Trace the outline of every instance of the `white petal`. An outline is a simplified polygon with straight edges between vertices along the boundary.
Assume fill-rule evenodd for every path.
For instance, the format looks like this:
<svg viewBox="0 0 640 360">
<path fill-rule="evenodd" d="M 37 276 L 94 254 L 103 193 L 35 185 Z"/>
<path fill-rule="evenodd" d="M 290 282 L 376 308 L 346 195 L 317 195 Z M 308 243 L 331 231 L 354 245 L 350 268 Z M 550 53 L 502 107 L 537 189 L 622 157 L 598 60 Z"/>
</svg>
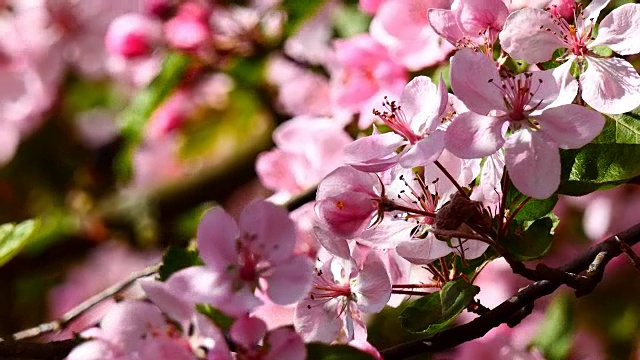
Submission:
<svg viewBox="0 0 640 360">
<path fill-rule="evenodd" d="M 636 71 L 630 63 L 623 59 L 617 58 L 601 58 L 587 57 L 588 67 L 586 71 L 580 76 L 580 80 L 582 88 L 582 98 L 597 111 L 612 114 L 618 114 L 630 111 L 640 106 L 640 77 Z"/>
<path fill-rule="evenodd" d="M 640 4 L 625 4 L 615 9 L 603 19 L 599 26 L 597 38 L 593 42 L 589 44 L 589 48 L 600 45 L 606 45 L 614 51 L 622 55 L 628 55 L 640 52 L 640 14 Z"/>
</svg>

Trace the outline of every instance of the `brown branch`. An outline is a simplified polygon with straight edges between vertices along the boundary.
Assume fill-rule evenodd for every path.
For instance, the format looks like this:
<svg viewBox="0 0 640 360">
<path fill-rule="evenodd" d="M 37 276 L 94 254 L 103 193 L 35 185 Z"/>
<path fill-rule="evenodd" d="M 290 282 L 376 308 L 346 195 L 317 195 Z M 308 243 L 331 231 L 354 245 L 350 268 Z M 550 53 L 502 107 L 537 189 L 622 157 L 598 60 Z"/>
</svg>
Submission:
<svg viewBox="0 0 640 360">
<path fill-rule="evenodd" d="M 77 339 L 69 339 L 71 340 L 57 341 L 46 343 L 38 343 L 22 341 L 19 342 L 9 341 L 0 342 L 0 359 L 5 360 L 25 359 L 34 360 L 62 360 L 70 353 L 73 348 L 80 344 L 81 340 Z"/>
<path fill-rule="evenodd" d="M 46 334 L 62 330 L 71 322 L 98 304 L 122 291 L 131 285 L 140 278 L 152 275 L 158 271 L 160 264 L 155 264 L 132 274 L 125 279 L 111 286 L 86 300 L 66 313 L 59 319 L 17 332 L 12 335 L 13 340 L 17 341 L 29 339 L 37 337 Z M 0 360 L 5 354 L 0 352 Z"/>
<path fill-rule="evenodd" d="M 552 293 L 564 283 L 550 280 L 540 280 L 520 290 L 512 297 L 488 312 L 468 323 L 445 330 L 431 337 L 412 341 L 389 348 L 381 352 L 385 359 L 402 359 L 420 354 L 448 349 L 468 341 L 482 337 L 489 331 L 503 323 L 512 325 L 528 315 L 525 310 L 524 316 L 519 315 L 522 311 L 530 308 L 536 300 Z M 587 270 L 586 277 L 595 284 L 601 280 L 604 269 L 610 260 L 620 255 L 623 251 L 620 242 L 630 247 L 640 241 L 640 223 L 631 228 L 598 244 L 591 247 L 579 256 L 558 270 L 568 273 L 578 274 Z"/>
</svg>

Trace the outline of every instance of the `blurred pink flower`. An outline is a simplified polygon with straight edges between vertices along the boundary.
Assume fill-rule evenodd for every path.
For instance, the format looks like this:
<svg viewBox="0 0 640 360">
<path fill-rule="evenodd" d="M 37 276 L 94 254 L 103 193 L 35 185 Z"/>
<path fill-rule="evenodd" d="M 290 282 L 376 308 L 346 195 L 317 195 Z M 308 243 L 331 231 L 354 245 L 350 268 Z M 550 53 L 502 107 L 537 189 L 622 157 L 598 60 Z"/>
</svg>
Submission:
<svg viewBox="0 0 640 360">
<path fill-rule="evenodd" d="M 83 262 L 73 267 L 67 275 L 64 283 L 53 288 L 49 294 L 49 311 L 50 317 L 55 319 L 60 317 L 65 313 L 85 300 L 128 276 L 133 272 L 140 270 L 159 261 L 161 257 L 160 252 L 156 251 L 141 252 L 133 250 L 123 243 L 114 241 L 102 244 L 93 250 Z M 114 304 L 115 300 L 106 300 L 67 326 L 63 332 L 54 335 L 55 339 L 70 338 L 75 333 L 79 332 L 97 323 L 109 307 Z M 134 285 L 120 295 L 126 298 L 132 298 L 141 297 L 143 293 L 138 285 Z"/>
</svg>

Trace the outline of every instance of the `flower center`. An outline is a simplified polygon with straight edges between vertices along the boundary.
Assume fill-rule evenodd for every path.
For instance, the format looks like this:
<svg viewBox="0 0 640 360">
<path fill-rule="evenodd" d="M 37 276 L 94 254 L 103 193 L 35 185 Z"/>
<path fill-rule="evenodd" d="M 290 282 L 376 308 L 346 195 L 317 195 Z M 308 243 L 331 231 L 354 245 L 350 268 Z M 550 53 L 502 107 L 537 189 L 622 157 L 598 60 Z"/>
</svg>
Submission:
<svg viewBox="0 0 640 360">
<path fill-rule="evenodd" d="M 411 128 L 406 118 L 406 116 L 399 105 L 398 106 L 394 100 L 390 102 L 385 95 L 383 105 L 386 111 L 381 112 L 375 109 L 373 110 L 373 114 L 379 118 L 396 133 L 404 137 L 412 144 L 413 144 L 422 139 L 422 136 L 415 134 Z"/>
<path fill-rule="evenodd" d="M 509 75 L 503 78 L 501 85 L 495 84 L 491 78 L 487 81 L 498 88 L 502 94 L 504 103 L 507 110 L 510 120 L 515 121 L 525 120 L 531 112 L 535 111 L 542 104 L 542 99 L 534 105 L 529 104 L 539 89 L 543 79 L 538 79 L 538 83 L 535 89 L 533 89 L 534 83 L 532 79 L 532 73 L 525 73 L 517 76 Z"/>
<path fill-rule="evenodd" d="M 592 39 L 593 24 L 596 19 L 590 19 L 588 24 L 582 12 L 582 7 L 579 3 L 578 6 L 573 6 L 574 12 L 575 25 L 571 24 L 563 17 L 557 13 L 555 15 L 550 13 L 553 21 L 559 28 L 560 32 L 547 28 L 546 31 L 550 32 L 560 40 L 574 55 L 583 56 L 588 52 L 587 45 Z M 540 29 L 543 30 L 545 26 L 541 26 Z"/>
</svg>

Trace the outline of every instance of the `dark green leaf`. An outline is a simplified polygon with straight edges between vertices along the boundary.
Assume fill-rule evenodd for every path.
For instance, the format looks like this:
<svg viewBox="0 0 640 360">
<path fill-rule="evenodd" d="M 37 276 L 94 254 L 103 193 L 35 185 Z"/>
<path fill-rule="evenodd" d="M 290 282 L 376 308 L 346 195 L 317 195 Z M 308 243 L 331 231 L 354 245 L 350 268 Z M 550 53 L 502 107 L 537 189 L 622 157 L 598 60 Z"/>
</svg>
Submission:
<svg viewBox="0 0 640 360">
<path fill-rule="evenodd" d="M 533 341 L 533 345 L 539 348 L 544 355 L 545 359 L 554 360 L 559 360 L 566 359 L 571 349 L 573 342 L 573 314 L 570 299 L 565 293 L 555 298 L 551 304 L 547 307 L 545 317 L 535 338 Z"/>
<path fill-rule="evenodd" d="M 9 223 L 0 225 L 0 267 L 6 263 L 12 258 L 19 253 L 19 252 L 30 240 L 35 231 L 39 225 L 39 220 L 27 220 L 17 224 Z"/>
<path fill-rule="evenodd" d="M 182 248 L 178 247 L 170 246 L 164 254 L 162 264 L 159 270 L 159 276 L 161 281 L 164 281 L 170 277 L 174 273 L 182 269 L 192 266 L 202 265 L 203 263 L 200 259 L 197 251 L 195 250 Z"/>
<path fill-rule="evenodd" d="M 119 125 L 122 131 L 123 135 L 132 141 L 137 142 L 140 138 L 145 125 L 150 116 L 156 108 L 177 86 L 183 78 L 186 71 L 191 60 L 190 56 L 182 53 L 171 53 L 165 58 L 160 72 L 147 88 L 142 91 L 133 99 L 131 103 L 123 113 L 119 121 Z"/>
<path fill-rule="evenodd" d="M 551 246 L 554 236 L 554 231 L 560 220 L 552 213 L 545 217 L 534 221 L 529 221 L 521 223 L 517 222 L 512 223 L 512 228 L 509 235 L 500 240 L 500 244 L 512 254 L 517 260 L 526 261 L 536 259 L 547 253 Z"/>
<path fill-rule="evenodd" d="M 582 195 L 599 189 L 616 186 L 640 174 L 640 162 L 638 158 L 640 154 L 640 108 L 625 114 L 607 116 L 605 126 L 601 134 L 583 148 L 575 150 L 561 150 L 562 174 L 562 181 L 558 192 L 569 195 Z"/>
<path fill-rule="evenodd" d="M 409 331 L 422 333 L 428 336 L 432 335 L 442 330 L 450 324 L 460 312 L 466 308 L 473 299 L 480 291 L 479 287 L 469 284 L 465 279 L 457 279 L 446 284 L 441 291 L 432 293 L 417 300 L 410 304 L 402 313 L 400 317 L 403 327 Z"/>
<path fill-rule="evenodd" d="M 233 325 L 234 319 L 208 304 L 196 304 L 196 310 L 202 314 L 206 316 L 219 328 L 225 331 L 230 330 L 232 325 Z"/>
<path fill-rule="evenodd" d="M 322 343 L 306 343 L 307 355 L 306 360 L 374 360 L 373 356 L 367 353 L 361 351 L 351 346 L 340 344 L 334 345 L 330 345 Z"/>
<path fill-rule="evenodd" d="M 558 195 L 555 194 L 546 199 L 529 199 L 525 204 L 518 212 L 515 217 L 516 220 L 523 221 L 529 221 L 538 219 L 543 217 L 552 211 L 558 200 Z M 507 202 L 508 210 L 512 213 L 517 210 L 520 204 L 528 198 L 520 192 L 511 184 L 509 185 L 507 196 Z"/>
</svg>

